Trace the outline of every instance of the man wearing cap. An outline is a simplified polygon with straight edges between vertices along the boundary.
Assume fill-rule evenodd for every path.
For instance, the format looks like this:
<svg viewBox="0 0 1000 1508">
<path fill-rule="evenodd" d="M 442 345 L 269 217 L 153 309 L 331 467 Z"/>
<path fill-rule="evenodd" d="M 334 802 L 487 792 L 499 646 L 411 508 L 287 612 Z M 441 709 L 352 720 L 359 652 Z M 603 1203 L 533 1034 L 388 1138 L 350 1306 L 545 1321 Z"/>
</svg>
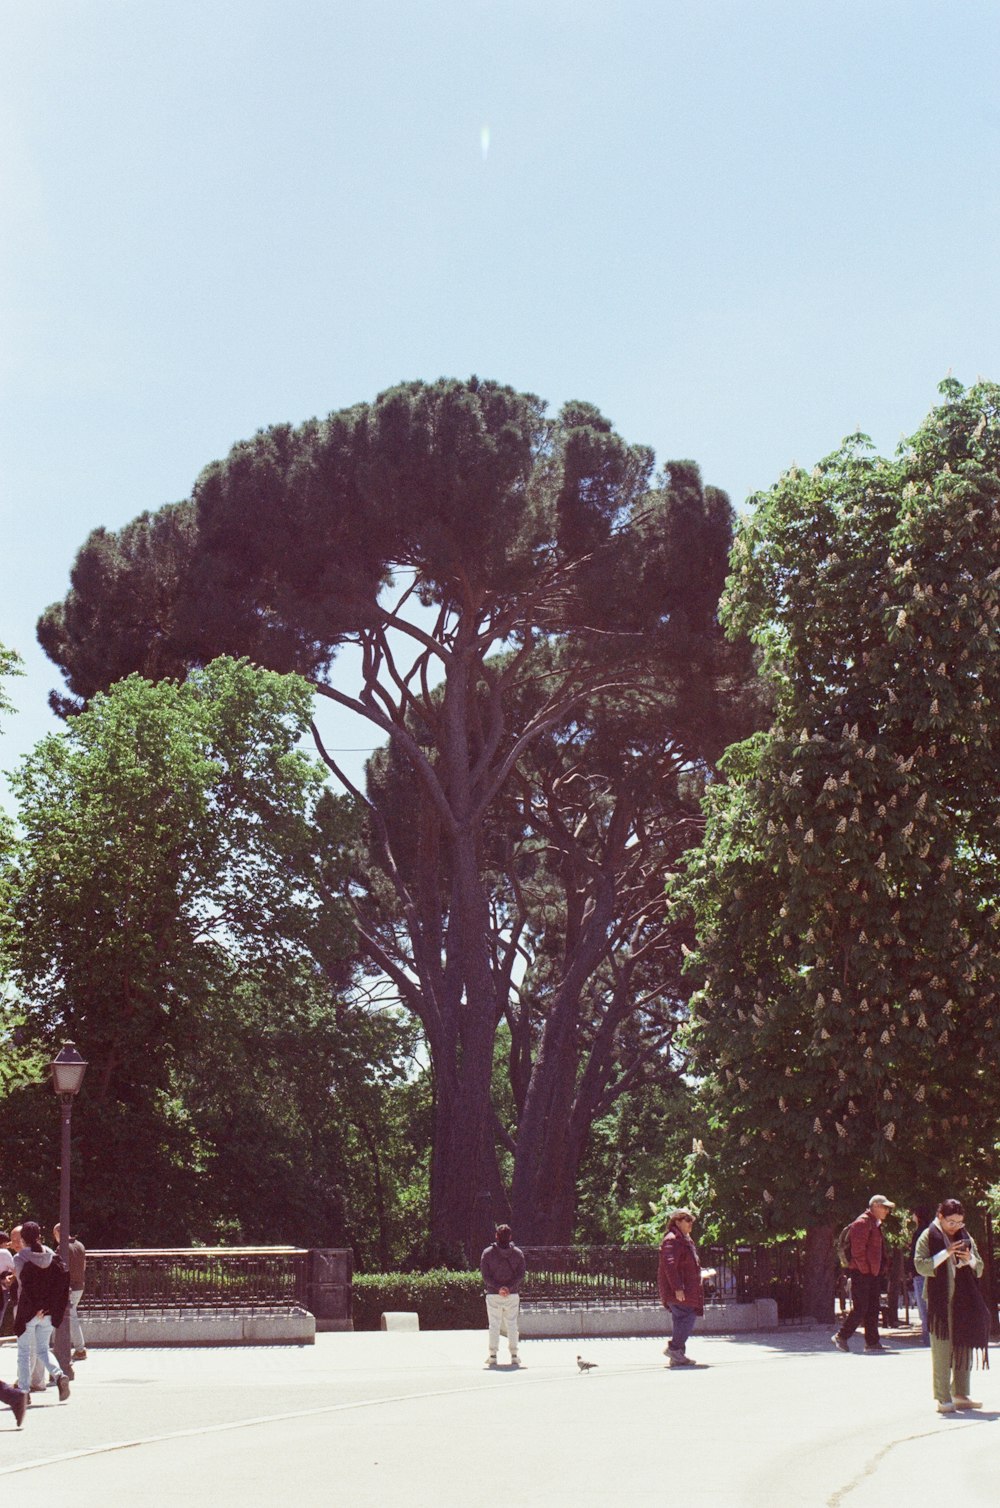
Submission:
<svg viewBox="0 0 1000 1508">
<path fill-rule="evenodd" d="M 686 1355 L 686 1342 L 693 1330 L 696 1320 L 704 1311 L 703 1274 L 691 1231 L 696 1217 L 687 1208 L 678 1208 L 671 1213 L 668 1228 L 661 1244 L 658 1268 L 658 1285 L 661 1303 L 670 1310 L 672 1318 L 671 1340 L 665 1350 L 671 1368 L 691 1367 L 697 1364 Z"/>
<path fill-rule="evenodd" d="M 848 1341 L 860 1324 L 864 1325 L 865 1354 L 880 1354 L 886 1352 L 879 1339 L 879 1318 L 882 1270 L 884 1257 L 884 1242 L 880 1225 L 895 1205 L 882 1194 L 871 1196 L 867 1209 L 850 1225 L 850 1243 L 851 1311 L 831 1338 L 836 1348 L 845 1352 L 849 1351 Z"/>
</svg>

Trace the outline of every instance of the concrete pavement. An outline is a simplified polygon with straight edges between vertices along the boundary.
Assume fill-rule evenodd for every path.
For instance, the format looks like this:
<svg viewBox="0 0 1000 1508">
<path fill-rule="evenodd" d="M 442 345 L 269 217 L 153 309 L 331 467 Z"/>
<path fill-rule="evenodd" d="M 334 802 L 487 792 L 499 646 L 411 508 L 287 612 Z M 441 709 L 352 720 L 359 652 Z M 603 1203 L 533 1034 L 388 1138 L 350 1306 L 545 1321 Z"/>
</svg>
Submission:
<svg viewBox="0 0 1000 1508">
<path fill-rule="evenodd" d="M 755 1336 L 696 1336 L 688 1348 L 706 1367 L 683 1372 L 666 1370 L 661 1339 L 524 1340 L 522 1371 L 485 1371 L 485 1332 L 321 1334 L 311 1347 L 95 1350 L 78 1365 L 71 1401 L 60 1407 L 54 1390 L 38 1396 L 19 1433 L 8 1410 L 0 1410 L 0 1471 L 16 1496 L 70 1499 L 76 1508 L 207 1503 L 222 1508 L 289 1501 L 299 1508 L 343 1503 L 351 1508 L 494 1508 L 498 1497 L 512 1508 L 601 1508 L 621 1498 L 632 1508 L 658 1507 L 679 1484 L 688 1500 L 728 1508 L 890 1508 L 945 1489 L 967 1508 L 996 1504 L 1000 1377 L 973 1374 L 982 1412 L 942 1419 L 932 1408 L 929 1352 L 906 1340 L 883 1358 L 836 1352 L 825 1327 Z M 0 1376 L 12 1377 L 12 1352 L 0 1348 Z M 578 1351 L 599 1366 L 582 1376 L 574 1363 Z"/>
</svg>

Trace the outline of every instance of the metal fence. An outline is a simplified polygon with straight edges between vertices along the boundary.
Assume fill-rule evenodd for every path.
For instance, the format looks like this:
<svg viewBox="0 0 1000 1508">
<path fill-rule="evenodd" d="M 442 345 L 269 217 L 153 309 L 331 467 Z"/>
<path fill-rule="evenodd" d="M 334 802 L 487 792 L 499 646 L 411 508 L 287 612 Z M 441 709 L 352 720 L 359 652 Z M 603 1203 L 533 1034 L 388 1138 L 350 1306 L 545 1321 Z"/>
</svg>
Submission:
<svg viewBox="0 0 1000 1508">
<path fill-rule="evenodd" d="M 576 1307 L 609 1307 L 658 1304 L 657 1278 L 658 1248 L 632 1244 L 628 1246 L 553 1246 L 524 1248 L 528 1274 L 524 1289 L 525 1303 L 543 1308 L 572 1303 Z M 706 1297 L 711 1301 L 750 1302 L 758 1298 L 772 1298 L 777 1302 L 779 1319 L 790 1323 L 802 1316 L 802 1255 L 800 1242 L 791 1240 L 772 1244 L 698 1245 L 702 1267 L 715 1269 L 715 1277 L 706 1282 Z"/>
<path fill-rule="evenodd" d="M 310 1252 L 304 1248 L 203 1248 L 87 1251 L 85 1309 L 106 1312 L 209 1309 L 240 1310 L 289 1310 L 307 1307 Z"/>
</svg>

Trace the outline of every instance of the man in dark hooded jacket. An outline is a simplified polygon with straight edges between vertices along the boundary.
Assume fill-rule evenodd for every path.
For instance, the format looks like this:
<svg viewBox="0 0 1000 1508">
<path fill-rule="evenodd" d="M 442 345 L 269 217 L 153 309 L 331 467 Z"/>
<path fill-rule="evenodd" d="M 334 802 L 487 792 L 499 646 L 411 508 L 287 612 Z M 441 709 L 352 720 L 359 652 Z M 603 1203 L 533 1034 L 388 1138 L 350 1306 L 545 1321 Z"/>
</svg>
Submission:
<svg viewBox="0 0 1000 1508">
<path fill-rule="evenodd" d="M 69 1275 L 52 1250 L 41 1243 L 39 1225 L 33 1221 L 24 1221 L 20 1228 L 22 1248 L 15 1256 L 14 1262 L 18 1288 L 18 1300 L 14 1331 L 18 1339 L 18 1384 L 22 1393 L 29 1394 L 33 1349 L 38 1360 L 49 1372 L 57 1384 L 60 1401 L 67 1401 L 70 1391 L 69 1380 L 50 1351 L 51 1332 L 62 1320 L 68 1303 Z"/>
<path fill-rule="evenodd" d="M 494 1242 L 483 1251 L 481 1259 L 481 1273 L 483 1278 L 489 1325 L 489 1349 L 487 1367 L 497 1366 L 497 1353 L 501 1328 L 505 1330 L 508 1340 L 511 1366 L 519 1366 L 518 1349 L 519 1289 L 525 1275 L 526 1265 L 523 1251 L 512 1243 L 511 1227 L 502 1223 L 496 1229 Z"/>
</svg>

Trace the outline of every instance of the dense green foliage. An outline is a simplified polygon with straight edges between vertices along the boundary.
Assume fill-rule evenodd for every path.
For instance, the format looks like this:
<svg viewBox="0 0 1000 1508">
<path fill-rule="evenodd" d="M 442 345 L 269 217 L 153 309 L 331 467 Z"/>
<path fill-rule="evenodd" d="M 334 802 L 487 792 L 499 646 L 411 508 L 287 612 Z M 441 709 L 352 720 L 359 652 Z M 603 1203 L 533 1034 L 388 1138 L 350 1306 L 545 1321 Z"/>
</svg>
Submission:
<svg viewBox="0 0 1000 1508">
<path fill-rule="evenodd" d="M 382 1312 L 417 1312 L 422 1330 L 449 1329 L 479 1329 L 485 1327 L 486 1319 L 482 1279 L 478 1272 L 435 1269 L 422 1273 L 354 1274 L 352 1294 L 352 1316 L 355 1330 L 379 1330 Z"/>
<path fill-rule="evenodd" d="M 384 1119 L 376 1084 L 403 1084 L 413 1034 L 392 1020 L 372 1020 L 343 1006 L 354 942 L 348 917 L 327 898 L 352 826 L 346 806 L 333 813 L 320 768 L 295 747 L 308 721 L 311 694 L 303 682 L 220 660 L 181 685 L 129 677 L 72 719 L 66 732 L 43 741 L 12 776 L 22 828 L 3 859 L 3 944 L 21 1021 L 13 1038 L 48 1056 L 65 1037 L 75 1038 L 91 1064 L 74 1122 L 78 1140 L 77 1223 L 102 1244 L 162 1243 L 229 1232 L 245 1239 L 309 1240 L 325 1244 L 349 1228 L 341 1166 L 352 1123 L 333 1098 L 344 1088 L 356 1123 Z M 51 1097 L 27 1087 L 8 1093 L 4 1192 L 7 1205 L 45 1210 L 52 1206 L 52 1161 L 40 1154 L 59 1134 Z M 315 830 L 323 801 L 322 842 Z"/>
<path fill-rule="evenodd" d="M 728 625 L 759 645 L 776 701 L 771 730 L 729 750 L 707 802 L 708 828 L 673 905 L 692 909 L 698 930 L 690 1060 L 709 1085 L 717 1182 L 723 1204 L 780 1229 L 847 1218 L 875 1183 L 912 1202 L 931 1202 L 955 1190 L 976 1195 L 995 1174 L 1000 1111 L 995 1068 L 1000 1039 L 1000 871 L 997 860 L 1000 729 L 1000 389 L 983 383 L 967 393 L 950 381 L 944 402 L 892 461 L 873 456 L 860 436 L 808 473 L 794 469 L 762 498 L 737 540 L 725 602 Z"/>
</svg>

